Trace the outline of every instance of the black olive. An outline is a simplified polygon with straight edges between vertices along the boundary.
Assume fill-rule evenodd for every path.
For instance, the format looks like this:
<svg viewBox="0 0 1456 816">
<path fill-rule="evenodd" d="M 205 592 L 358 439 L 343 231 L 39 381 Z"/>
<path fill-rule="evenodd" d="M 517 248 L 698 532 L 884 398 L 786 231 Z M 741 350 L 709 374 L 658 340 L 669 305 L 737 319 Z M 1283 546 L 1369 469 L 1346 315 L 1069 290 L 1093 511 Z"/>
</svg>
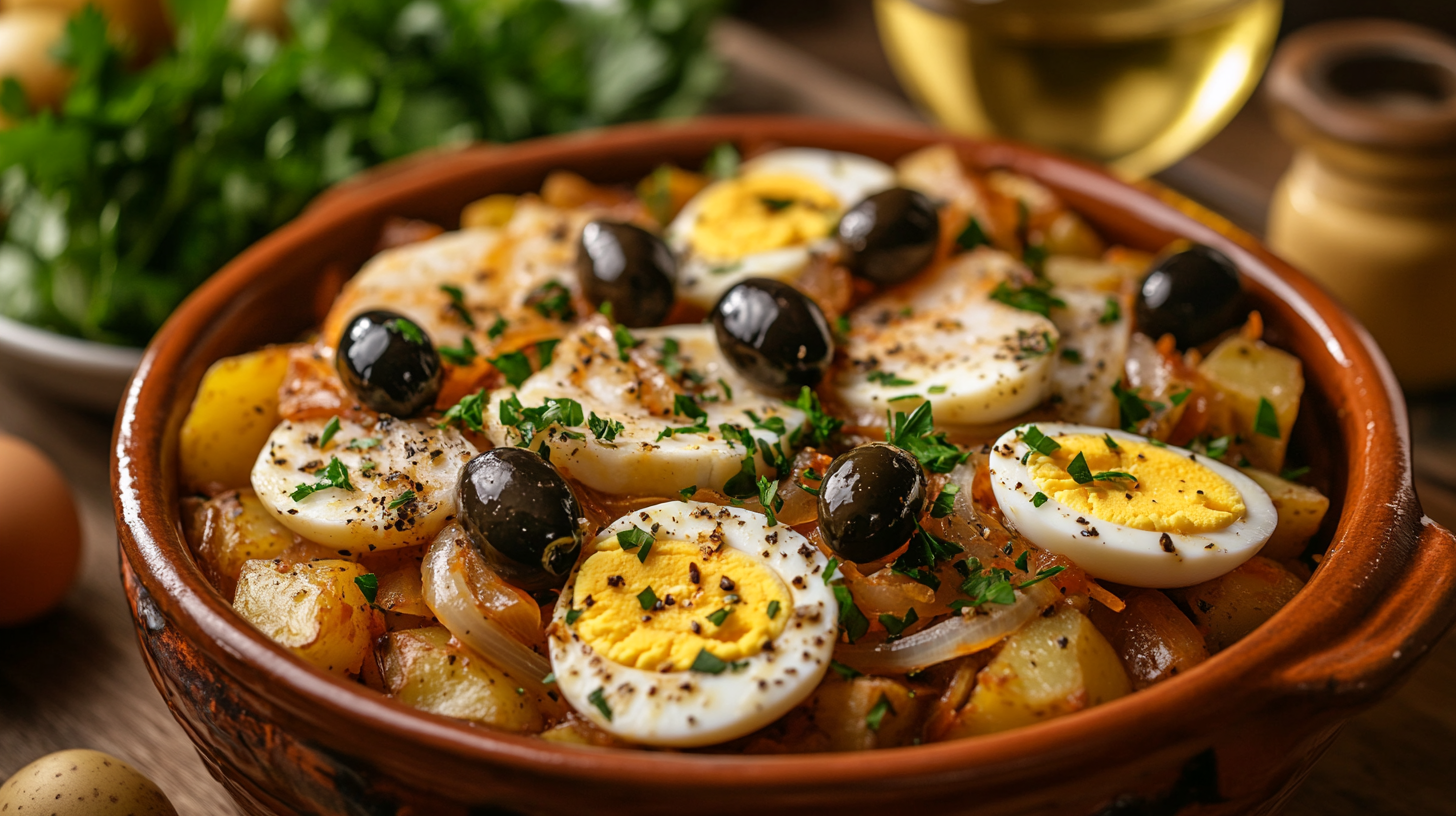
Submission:
<svg viewBox="0 0 1456 816">
<path fill-rule="evenodd" d="M 872 443 L 855 448 L 839 456 L 828 468 L 821 483 L 818 504 L 819 529 L 826 543 L 840 558 L 857 563 L 876 561 L 895 551 L 909 540 L 924 509 L 927 489 L 926 479 L 917 459 L 899 448 L 883 443 Z"/>
<path fill-rule="evenodd" d="M 1141 284 L 1136 305 L 1137 328 L 1143 333 L 1155 339 L 1171 332 L 1181 349 L 1197 346 L 1240 324 L 1245 317 L 1239 272 L 1232 260 L 1218 250 L 1201 244 L 1167 256 L 1156 262 Z"/>
<path fill-rule="evenodd" d="M 897 284 L 909 279 L 926 266 L 934 256 L 940 239 L 940 224 L 937 211 L 932 201 L 919 191 L 896 187 L 871 195 L 846 212 L 838 225 L 838 234 L 846 264 L 855 275 L 885 286 Z"/>
<path fill-rule="evenodd" d="M 610 303 L 613 319 L 630 328 L 642 328 L 660 325 L 673 307 L 676 262 L 670 250 L 660 238 L 633 224 L 597 220 L 590 222 L 583 229 L 578 247 L 577 271 L 583 294 L 594 306 Z"/>
<path fill-rule="evenodd" d="M 440 358 L 429 338 L 418 325 L 401 315 L 386 310 L 376 310 L 360 314 L 351 321 L 339 341 L 336 365 L 343 382 L 365 406 L 377 412 L 399 417 L 413 416 L 433 405 L 441 387 L 443 372 Z"/>
<path fill-rule="evenodd" d="M 521 448 L 503 447 L 484 452 L 468 462 L 462 472 L 458 490 L 460 524 L 489 565 L 509 582 L 528 591 L 561 587 L 578 556 L 582 542 L 580 506 L 572 490 L 555 468 L 534 452 Z"/>
<path fill-rule="evenodd" d="M 711 317 L 721 351 L 739 373 L 759 386 L 773 391 L 796 392 L 802 386 L 815 386 L 834 357 L 834 343 L 827 320 L 816 303 L 793 287 L 779 281 L 762 278 L 750 278 L 735 285 L 725 293 L 714 308 Z"/>
</svg>

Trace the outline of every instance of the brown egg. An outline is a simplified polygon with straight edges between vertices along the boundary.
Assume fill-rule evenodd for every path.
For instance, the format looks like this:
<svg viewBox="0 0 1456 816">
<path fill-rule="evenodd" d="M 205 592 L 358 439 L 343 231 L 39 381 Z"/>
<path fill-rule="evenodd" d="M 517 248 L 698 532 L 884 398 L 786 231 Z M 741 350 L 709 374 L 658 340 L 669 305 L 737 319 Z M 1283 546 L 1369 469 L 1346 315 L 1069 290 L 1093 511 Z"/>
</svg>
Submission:
<svg viewBox="0 0 1456 816">
<path fill-rule="evenodd" d="M 0 593 L 0 627 L 11 626 L 31 620 L 54 608 L 67 592 L 77 573 L 81 548 L 81 530 L 76 508 L 67 482 L 53 463 L 36 448 L 17 438 L 0 435 L 0 572 L 5 575 L 5 591 Z"/>
<path fill-rule="evenodd" d="M 127 763 L 100 751 L 77 749 L 54 753 L 41 758 L 23 768 L 0 786 L 0 813 L 35 814 L 39 816 L 177 816 L 177 812 L 159 788 L 149 779 Z"/>
</svg>

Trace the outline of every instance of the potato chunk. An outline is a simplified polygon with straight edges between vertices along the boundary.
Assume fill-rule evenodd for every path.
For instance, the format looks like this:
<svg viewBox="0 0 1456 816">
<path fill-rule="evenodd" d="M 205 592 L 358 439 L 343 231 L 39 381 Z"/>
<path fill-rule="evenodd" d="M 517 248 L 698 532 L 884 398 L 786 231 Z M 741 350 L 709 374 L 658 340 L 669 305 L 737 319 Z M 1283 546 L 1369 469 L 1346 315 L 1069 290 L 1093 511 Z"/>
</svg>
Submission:
<svg viewBox="0 0 1456 816">
<path fill-rule="evenodd" d="M 1172 592 L 1183 600 L 1195 623 L 1205 634 L 1209 652 L 1216 652 L 1233 644 L 1270 618 L 1302 589 L 1304 582 L 1275 561 L 1260 556 L 1256 556 L 1233 571 L 1207 582 Z"/>
<path fill-rule="evenodd" d="M 1212 438 L 1227 435 L 1236 439 L 1230 450 L 1242 453 L 1254 467 L 1276 473 L 1282 468 L 1290 433 L 1297 415 L 1304 386 L 1301 362 L 1291 354 L 1240 334 L 1232 336 L 1220 343 L 1199 366 L 1199 374 L 1216 391 L 1205 433 Z M 1278 437 L 1256 431 L 1261 400 L 1267 400 L 1272 407 L 1277 426 Z"/>
<path fill-rule="evenodd" d="M 998 656 L 978 675 L 977 684 L 966 706 L 960 712 L 945 737 L 954 738 L 998 732 L 1047 720 L 1098 705 L 1128 694 L 1132 688 L 1117 653 L 1085 615 L 1066 606 L 1051 617 L 1035 619 L 1009 637 Z"/>
<path fill-rule="evenodd" d="M 368 572 L 357 563 L 339 560 L 324 560 L 288 565 L 278 561 L 253 560 L 245 563 L 238 582 L 234 608 L 241 616 L 271 639 L 322 669 L 339 675 L 358 674 L 365 656 L 369 653 L 373 636 L 383 631 L 383 623 L 354 581 Z"/>
<path fill-rule="evenodd" d="M 302 542 L 299 538 L 276 520 L 250 490 L 226 492 L 195 506 L 186 525 L 187 537 L 199 564 L 211 584 L 226 598 L 233 599 L 238 578 L 245 563 L 250 560 L 270 560 L 283 558 L 288 549 Z"/>
<path fill-rule="evenodd" d="M 452 642 L 450 633 L 444 627 L 434 626 L 389 633 L 381 641 L 379 661 L 387 691 L 402 702 L 426 711 L 517 732 L 537 732 L 545 725 L 543 715 L 532 696 L 520 689 L 519 684 L 495 666 Z"/>
<path fill-rule="evenodd" d="M 185 490 L 213 495 L 225 490 L 249 487 L 251 470 L 260 450 L 279 421 L 278 395 L 288 363 L 289 346 L 275 346 L 217 361 L 204 374 L 191 407 L 182 424 L 179 439 L 180 476 Z"/>
<path fill-rule="evenodd" d="M 1182 611 L 1161 591 L 1139 588 L 1124 598 L 1125 608 L 1120 612 L 1114 612 L 1100 604 L 1094 605 L 1091 616 L 1092 621 L 1108 640 L 1121 659 L 1136 691 L 1172 677 L 1206 660 L 1209 655 L 1203 636 Z"/>
<path fill-rule="evenodd" d="M 1282 561 L 1300 556 L 1309 540 L 1318 530 L 1329 507 L 1329 499 L 1313 488 L 1283 479 L 1267 472 L 1247 468 L 1243 471 L 1267 492 L 1274 504 L 1278 515 L 1278 521 L 1274 533 L 1260 552 L 1262 556 L 1278 561 Z"/>
</svg>

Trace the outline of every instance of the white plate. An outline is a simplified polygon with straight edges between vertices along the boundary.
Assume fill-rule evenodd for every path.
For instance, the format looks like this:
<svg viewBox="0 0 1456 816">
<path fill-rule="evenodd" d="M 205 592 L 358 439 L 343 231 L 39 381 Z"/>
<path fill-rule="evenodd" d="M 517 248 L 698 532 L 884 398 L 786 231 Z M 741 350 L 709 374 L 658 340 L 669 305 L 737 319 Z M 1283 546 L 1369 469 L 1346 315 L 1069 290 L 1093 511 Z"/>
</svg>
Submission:
<svg viewBox="0 0 1456 816">
<path fill-rule="evenodd" d="M 0 369 L 6 376 L 68 404 L 105 413 L 114 413 L 130 377 L 142 358 L 142 349 L 116 346 L 60 335 L 0 316 Z"/>
</svg>

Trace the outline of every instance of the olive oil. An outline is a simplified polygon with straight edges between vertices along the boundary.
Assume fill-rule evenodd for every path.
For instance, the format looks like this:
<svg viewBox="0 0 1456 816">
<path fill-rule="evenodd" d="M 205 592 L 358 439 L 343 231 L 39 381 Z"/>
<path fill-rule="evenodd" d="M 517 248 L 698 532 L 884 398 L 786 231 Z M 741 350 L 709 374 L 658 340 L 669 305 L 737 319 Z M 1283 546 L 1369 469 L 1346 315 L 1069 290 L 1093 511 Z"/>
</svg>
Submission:
<svg viewBox="0 0 1456 816">
<path fill-rule="evenodd" d="M 1137 178 L 1158 171 L 1191 152 L 1226 124 L 1249 96 L 1266 66 L 1280 21 L 1281 0 L 876 0 L 877 21 L 889 59 L 906 89 L 945 126 L 964 133 L 1011 138 L 1108 164 L 1124 175 Z"/>
</svg>

